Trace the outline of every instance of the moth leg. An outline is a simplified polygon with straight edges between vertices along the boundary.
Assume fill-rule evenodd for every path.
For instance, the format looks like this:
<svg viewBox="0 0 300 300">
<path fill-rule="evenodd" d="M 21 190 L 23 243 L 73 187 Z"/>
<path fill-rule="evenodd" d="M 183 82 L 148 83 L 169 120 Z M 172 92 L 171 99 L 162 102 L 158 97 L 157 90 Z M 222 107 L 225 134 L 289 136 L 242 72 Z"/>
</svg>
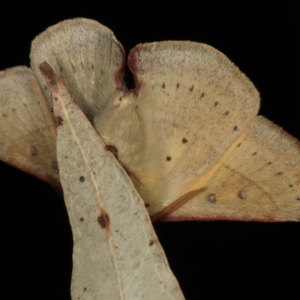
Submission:
<svg viewBox="0 0 300 300">
<path fill-rule="evenodd" d="M 184 195 L 179 198 L 166 207 L 160 211 L 156 213 L 150 217 L 152 222 L 162 219 L 168 215 L 172 213 L 183 205 L 190 200 L 196 196 L 200 193 L 205 191 L 208 188 L 204 187 L 199 189 L 191 191 Z"/>
</svg>

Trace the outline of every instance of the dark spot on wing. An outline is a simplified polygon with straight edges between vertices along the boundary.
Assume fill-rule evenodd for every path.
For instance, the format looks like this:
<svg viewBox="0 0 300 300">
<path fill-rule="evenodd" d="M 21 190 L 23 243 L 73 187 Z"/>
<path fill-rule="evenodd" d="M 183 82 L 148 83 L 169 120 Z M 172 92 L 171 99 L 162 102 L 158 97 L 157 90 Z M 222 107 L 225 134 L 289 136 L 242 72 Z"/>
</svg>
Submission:
<svg viewBox="0 0 300 300">
<path fill-rule="evenodd" d="M 253 156 L 257 155 L 257 152 L 253 152 L 252 154 Z"/>
<path fill-rule="evenodd" d="M 218 101 L 217 100 L 214 104 L 214 108 L 215 107 L 218 105 Z"/>
<path fill-rule="evenodd" d="M 224 116 L 228 116 L 229 115 L 229 111 L 227 111 L 222 115 Z"/>
<path fill-rule="evenodd" d="M 179 89 L 180 84 L 178 83 L 177 82 L 176 88 Z"/>
<path fill-rule="evenodd" d="M 81 216 L 80 221 L 83 222 L 84 220 L 83 216 L 82 218 Z"/>
<path fill-rule="evenodd" d="M 182 138 L 182 143 L 187 143 L 189 141 L 185 138 Z"/>
<path fill-rule="evenodd" d="M 57 116 L 56 119 L 56 125 L 59 126 L 63 125 L 63 118 L 61 116 Z"/>
<path fill-rule="evenodd" d="M 245 199 L 243 200 L 247 199 L 247 193 L 243 190 L 242 190 L 238 192 L 238 197 L 241 199 Z"/>
<path fill-rule="evenodd" d="M 149 241 L 149 246 L 152 246 L 154 243 L 154 241 L 152 240 Z"/>
<path fill-rule="evenodd" d="M 234 126 L 233 130 L 236 131 L 238 130 L 238 127 L 236 126 Z"/>
<path fill-rule="evenodd" d="M 162 86 L 163 90 L 166 86 L 165 83 L 163 83 Z"/>
<path fill-rule="evenodd" d="M 85 177 L 84 176 L 80 176 L 79 179 L 79 181 L 83 183 L 85 181 Z"/>
<path fill-rule="evenodd" d="M 283 174 L 283 172 L 278 172 L 276 175 L 278 176 Z"/>
<path fill-rule="evenodd" d="M 167 161 L 170 161 L 171 159 L 170 155 L 169 157 L 168 155 L 166 158 Z"/>
<path fill-rule="evenodd" d="M 207 200 L 212 203 L 215 203 L 217 200 L 216 194 L 210 194 L 207 196 Z"/>
<path fill-rule="evenodd" d="M 191 93 L 194 89 L 194 85 L 193 85 L 189 88 L 189 89 Z"/>
<path fill-rule="evenodd" d="M 200 98 L 203 98 L 205 94 L 203 91 L 200 96 Z"/>
</svg>

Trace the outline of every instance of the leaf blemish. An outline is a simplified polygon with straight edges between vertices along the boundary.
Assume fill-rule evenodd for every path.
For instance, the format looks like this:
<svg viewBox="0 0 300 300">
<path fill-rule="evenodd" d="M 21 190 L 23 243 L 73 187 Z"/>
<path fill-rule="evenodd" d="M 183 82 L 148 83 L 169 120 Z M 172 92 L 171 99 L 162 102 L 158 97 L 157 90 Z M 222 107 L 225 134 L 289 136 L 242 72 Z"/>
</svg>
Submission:
<svg viewBox="0 0 300 300">
<path fill-rule="evenodd" d="M 118 149 L 113 145 L 106 145 L 105 148 L 106 150 L 112 152 L 112 154 L 116 157 L 114 158 L 118 159 Z"/>
<path fill-rule="evenodd" d="M 82 218 L 81 216 L 80 221 L 83 222 L 84 220 L 83 216 Z"/>
<path fill-rule="evenodd" d="M 104 228 L 108 229 L 109 227 L 109 217 L 107 213 L 103 210 L 102 211 L 102 212 L 100 216 L 99 216 L 97 220 L 101 227 Z"/>
<path fill-rule="evenodd" d="M 85 181 L 85 177 L 84 176 L 80 176 L 79 179 L 79 181 L 83 183 Z"/>
<path fill-rule="evenodd" d="M 149 246 L 152 246 L 154 243 L 154 241 L 152 240 L 149 241 Z"/>
<path fill-rule="evenodd" d="M 171 159 L 170 155 L 169 157 L 168 155 L 166 158 L 167 161 L 170 161 Z"/>
</svg>

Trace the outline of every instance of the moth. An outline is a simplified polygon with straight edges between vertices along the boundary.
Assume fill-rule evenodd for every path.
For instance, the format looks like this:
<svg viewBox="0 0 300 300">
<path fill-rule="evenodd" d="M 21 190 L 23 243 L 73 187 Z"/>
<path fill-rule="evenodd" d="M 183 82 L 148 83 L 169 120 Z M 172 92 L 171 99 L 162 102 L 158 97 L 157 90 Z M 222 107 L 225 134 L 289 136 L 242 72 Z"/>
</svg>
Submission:
<svg viewBox="0 0 300 300">
<path fill-rule="evenodd" d="M 123 48 L 109 29 L 94 21 L 83 19 L 66 20 L 50 28 L 33 40 L 31 52 L 31 69 L 17 67 L 1 73 L 1 159 L 48 182 L 57 189 L 60 190 L 59 173 L 55 156 L 55 121 L 51 112 L 52 98 L 38 67 L 46 60 L 64 81 L 79 106 L 94 126 L 106 144 L 108 151 L 112 151 L 128 173 L 138 191 L 144 200 L 151 216 L 168 220 L 218 220 L 298 221 L 300 217 L 300 157 L 299 142 L 264 117 L 257 115 L 260 101 L 258 92 L 250 80 L 221 53 L 208 45 L 190 42 L 161 42 L 137 45 L 129 54 L 127 61 L 135 79 L 135 89 L 127 91 L 125 86 L 123 76 L 126 59 Z M 17 107 L 13 99 L 21 99 L 22 105 Z M 15 89 L 17 83 L 21 88 Z"/>
</svg>

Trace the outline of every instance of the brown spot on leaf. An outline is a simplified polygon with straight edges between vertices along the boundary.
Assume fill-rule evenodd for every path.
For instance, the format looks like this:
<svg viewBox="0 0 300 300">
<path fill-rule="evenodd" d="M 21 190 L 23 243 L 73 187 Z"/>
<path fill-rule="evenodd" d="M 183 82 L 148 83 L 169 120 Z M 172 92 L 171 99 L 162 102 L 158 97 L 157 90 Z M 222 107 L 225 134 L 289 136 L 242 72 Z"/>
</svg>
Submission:
<svg viewBox="0 0 300 300">
<path fill-rule="evenodd" d="M 238 130 L 238 127 L 236 126 L 234 126 L 233 130 L 236 131 Z"/>
<path fill-rule="evenodd" d="M 169 157 L 168 155 L 166 158 L 167 161 L 170 161 L 171 159 L 170 155 Z"/>
<path fill-rule="evenodd" d="M 191 93 L 194 89 L 194 85 L 193 85 L 189 88 L 189 89 Z"/>
<path fill-rule="evenodd" d="M 63 118 L 61 116 L 57 116 L 56 119 L 56 125 L 59 126 L 63 125 Z"/>
<path fill-rule="evenodd" d="M 150 204 L 149 203 L 145 203 L 145 207 L 150 207 Z"/>
<path fill-rule="evenodd" d="M 189 141 L 185 138 L 182 138 L 182 143 L 187 143 Z"/>
<path fill-rule="evenodd" d="M 79 181 L 83 183 L 85 181 L 85 177 L 84 176 L 80 176 L 79 179 Z"/>
<path fill-rule="evenodd" d="M 48 81 L 49 84 L 53 86 L 57 86 L 55 85 L 57 84 L 55 78 L 56 76 L 52 68 L 47 62 L 42 62 L 39 67 L 42 73 Z"/>
<path fill-rule="evenodd" d="M 239 143 L 238 145 L 237 143 L 237 147 L 240 147 L 242 143 Z"/>
<path fill-rule="evenodd" d="M 258 152 L 253 152 L 252 154 L 254 157 L 257 153 Z"/>
<path fill-rule="evenodd" d="M 102 211 L 102 212 L 100 216 L 99 216 L 97 220 L 101 227 L 107 229 L 108 231 L 109 227 L 109 217 L 107 213 L 103 210 Z"/>
<path fill-rule="evenodd" d="M 163 83 L 162 86 L 163 90 L 166 86 L 165 83 Z"/>
<path fill-rule="evenodd" d="M 276 175 L 278 176 L 283 174 L 283 172 L 278 172 Z"/>
<path fill-rule="evenodd" d="M 33 145 L 31 145 L 30 148 L 30 154 L 31 156 L 35 156 L 39 153 L 38 152 L 37 148 Z"/>
<path fill-rule="evenodd" d="M 84 292 L 86 292 L 87 288 L 85 286 L 84 288 Z"/>
<path fill-rule="evenodd" d="M 218 101 L 217 100 L 214 104 L 214 108 L 215 107 L 218 105 Z"/>
<path fill-rule="evenodd" d="M 229 111 L 227 111 L 222 115 L 224 116 L 228 116 L 229 115 Z"/>
<path fill-rule="evenodd" d="M 179 89 L 180 84 L 178 83 L 177 82 L 176 88 Z"/>
<path fill-rule="evenodd" d="M 203 91 L 200 96 L 200 98 L 202 98 L 206 95 L 205 94 Z"/>
<path fill-rule="evenodd" d="M 293 184 L 290 184 L 289 187 L 292 188 L 293 186 Z"/>
<path fill-rule="evenodd" d="M 271 162 L 266 163 L 269 165 L 270 165 L 273 163 Z"/>
<path fill-rule="evenodd" d="M 52 114 L 53 112 L 53 108 L 50 108 L 49 110 Z"/>
<path fill-rule="evenodd" d="M 296 199 L 296 200 L 300 201 L 300 197 L 299 195 Z"/>
<path fill-rule="evenodd" d="M 113 145 L 106 145 L 105 148 L 106 150 L 112 152 L 112 154 L 116 157 L 114 158 L 118 159 L 118 149 Z"/>
<path fill-rule="evenodd" d="M 81 216 L 80 221 L 83 222 L 84 220 L 83 216 L 82 218 Z"/>
<path fill-rule="evenodd" d="M 152 246 L 154 243 L 154 241 L 152 240 L 149 241 L 149 246 Z"/>
<path fill-rule="evenodd" d="M 210 194 L 207 196 L 207 200 L 212 203 L 215 203 L 217 200 L 216 194 Z"/>
<path fill-rule="evenodd" d="M 243 190 L 242 190 L 238 192 L 238 197 L 241 199 L 245 199 L 243 200 L 247 199 L 247 193 Z"/>
</svg>

